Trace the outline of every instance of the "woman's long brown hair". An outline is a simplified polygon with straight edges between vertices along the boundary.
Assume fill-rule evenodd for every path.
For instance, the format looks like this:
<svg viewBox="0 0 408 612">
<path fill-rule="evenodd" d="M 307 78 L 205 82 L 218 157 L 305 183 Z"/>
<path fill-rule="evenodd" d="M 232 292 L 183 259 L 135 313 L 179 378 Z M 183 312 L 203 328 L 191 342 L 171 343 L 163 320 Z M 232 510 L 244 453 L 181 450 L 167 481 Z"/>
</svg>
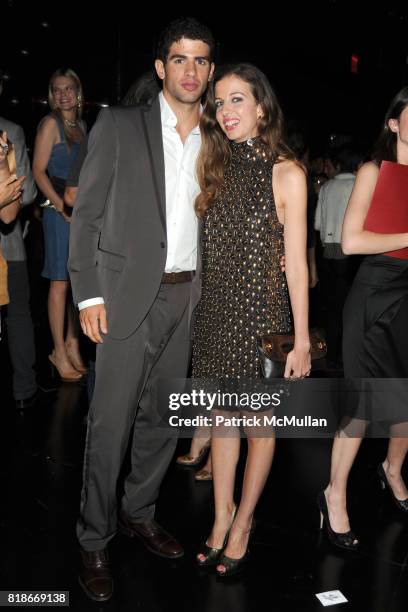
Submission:
<svg viewBox="0 0 408 612">
<path fill-rule="evenodd" d="M 201 193 L 196 197 L 195 209 L 198 216 L 202 218 L 207 210 L 217 197 L 217 193 L 223 182 L 225 169 L 230 159 L 231 151 L 229 141 L 220 127 L 216 118 L 215 89 L 217 82 L 228 76 L 236 76 L 249 84 L 256 103 L 261 105 L 263 117 L 259 119 L 258 128 L 258 135 L 263 143 L 267 146 L 267 153 L 272 161 L 281 161 L 285 159 L 295 159 L 295 156 L 283 140 L 283 115 L 275 93 L 264 73 L 251 64 L 246 63 L 224 65 L 216 70 L 213 81 L 209 85 L 205 107 L 200 122 L 202 144 L 197 163 L 197 175 Z"/>
</svg>

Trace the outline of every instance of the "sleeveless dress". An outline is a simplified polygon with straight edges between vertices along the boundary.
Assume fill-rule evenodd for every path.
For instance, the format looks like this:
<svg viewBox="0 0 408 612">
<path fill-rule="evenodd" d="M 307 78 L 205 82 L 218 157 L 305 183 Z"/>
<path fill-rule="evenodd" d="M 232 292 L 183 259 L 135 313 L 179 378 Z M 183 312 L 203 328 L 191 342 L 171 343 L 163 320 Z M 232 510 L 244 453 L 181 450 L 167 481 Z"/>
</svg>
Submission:
<svg viewBox="0 0 408 612">
<path fill-rule="evenodd" d="M 407 399 L 408 395 L 408 248 L 395 253 L 369 255 L 365 257 L 359 269 L 347 298 L 343 313 L 343 350 L 344 376 L 349 379 L 363 379 L 356 381 L 351 380 L 350 384 L 356 386 L 361 391 L 345 410 L 346 415 L 369 421 L 395 423 L 408 423 Z M 378 209 L 378 225 L 381 226 L 381 216 L 389 213 Z M 389 381 L 375 380 L 385 378 L 394 379 Z M 405 428 L 401 435 L 406 436 Z"/>
<path fill-rule="evenodd" d="M 43 209 L 43 225 L 45 252 L 45 258 L 42 276 L 51 280 L 68 280 L 69 276 L 67 266 L 69 247 L 69 234 L 70 224 L 66 222 L 60 213 L 50 208 Z M 60 135 L 60 143 L 54 144 L 47 168 L 47 172 L 50 177 L 57 177 L 66 180 L 72 165 L 75 160 L 79 150 L 80 142 L 75 142 L 68 147 L 66 141 L 62 123 L 59 117 L 56 117 Z"/>
<path fill-rule="evenodd" d="M 195 319 L 193 348 L 192 377 L 199 379 L 212 378 L 231 379 L 254 378 L 260 377 L 260 369 L 256 346 L 256 336 L 273 333 L 289 333 L 292 329 L 288 290 L 285 276 L 280 267 L 280 259 L 284 252 L 283 227 L 277 217 L 272 186 L 272 161 L 266 156 L 266 146 L 258 138 L 240 143 L 231 142 L 231 158 L 225 172 L 223 184 L 214 203 L 207 211 L 203 220 L 202 249 L 202 292 Z"/>
</svg>

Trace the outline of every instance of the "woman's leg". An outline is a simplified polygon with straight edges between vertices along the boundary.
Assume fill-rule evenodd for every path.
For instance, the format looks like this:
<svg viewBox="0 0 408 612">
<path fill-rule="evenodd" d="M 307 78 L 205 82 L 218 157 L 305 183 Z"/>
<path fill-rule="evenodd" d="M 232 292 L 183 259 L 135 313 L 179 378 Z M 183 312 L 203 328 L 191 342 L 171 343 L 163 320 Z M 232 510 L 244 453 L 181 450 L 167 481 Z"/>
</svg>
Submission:
<svg viewBox="0 0 408 612">
<path fill-rule="evenodd" d="M 195 431 L 191 443 L 190 451 L 189 452 L 189 456 L 196 458 L 199 456 L 204 446 L 208 445 L 208 442 L 211 437 L 211 427 L 198 427 Z"/>
<path fill-rule="evenodd" d="M 78 314 L 72 301 L 72 297 L 70 293 L 67 305 L 67 331 L 65 343 L 67 354 L 71 362 L 73 367 L 78 369 L 78 371 L 85 371 L 86 369 L 79 351 L 79 336 L 80 330 Z"/>
<path fill-rule="evenodd" d="M 201 462 L 205 454 L 205 449 L 210 445 L 211 433 L 211 427 L 197 427 L 194 432 L 189 451 L 187 454 L 177 457 L 177 463 L 186 466 L 196 466 Z M 205 468 L 211 473 L 211 450 L 209 452 Z"/>
<path fill-rule="evenodd" d="M 391 437 L 389 443 L 387 456 L 383 464 L 385 474 L 395 496 L 399 500 L 404 500 L 408 498 L 408 490 L 403 480 L 401 473 L 402 466 L 408 451 L 408 437 Z M 399 424 L 391 427 L 391 436 L 401 436 L 402 433 L 408 433 L 408 431 L 402 432 L 403 428 L 407 429 L 407 424 Z"/>
<path fill-rule="evenodd" d="M 275 437 L 266 438 L 248 437 L 248 452 L 245 470 L 241 500 L 229 537 L 225 554 L 229 557 L 237 559 L 242 557 L 246 551 L 254 512 L 268 476 L 271 468 L 275 447 Z M 218 564 L 217 569 L 223 571 L 224 567 Z"/>
<path fill-rule="evenodd" d="M 213 548 L 222 548 L 227 533 L 231 525 L 235 505 L 233 499 L 236 469 L 239 457 L 240 445 L 239 431 L 232 432 L 224 433 L 222 438 L 219 432 L 212 436 L 211 446 L 212 456 L 213 482 L 215 505 L 215 519 L 211 533 L 207 541 L 207 545 Z M 198 558 L 203 560 L 204 556 L 199 553 Z"/>
<path fill-rule="evenodd" d="M 325 495 L 327 503 L 331 528 L 338 533 L 347 533 L 350 529 L 350 524 L 347 509 L 347 485 L 349 474 L 362 441 L 362 437 L 347 437 L 344 433 L 334 439 L 332 450 L 330 482 L 325 490 Z M 365 429 L 365 424 L 363 421 L 361 427 Z"/>
<path fill-rule="evenodd" d="M 69 288 L 69 282 L 61 280 L 51 280 L 48 297 L 48 312 L 50 328 L 54 345 L 54 357 L 59 369 L 65 373 L 75 376 L 76 372 L 68 358 L 64 338 L 64 328 L 65 320 L 66 300 Z"/>
</svg>

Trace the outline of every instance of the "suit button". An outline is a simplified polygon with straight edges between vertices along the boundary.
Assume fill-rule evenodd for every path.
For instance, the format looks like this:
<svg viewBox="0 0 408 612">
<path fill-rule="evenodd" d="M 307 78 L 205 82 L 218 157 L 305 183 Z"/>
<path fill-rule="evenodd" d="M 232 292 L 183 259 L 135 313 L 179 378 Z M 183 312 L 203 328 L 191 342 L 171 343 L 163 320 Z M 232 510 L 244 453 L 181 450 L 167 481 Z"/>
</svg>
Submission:
<svg viewBox="0 0 408 612">
<path fill-rule="evenodd" d="M 160 244 L 161 248 L 165 248 L 166 244 L 165 246 L 165 242 L 161 242 Z"/>
</svg>

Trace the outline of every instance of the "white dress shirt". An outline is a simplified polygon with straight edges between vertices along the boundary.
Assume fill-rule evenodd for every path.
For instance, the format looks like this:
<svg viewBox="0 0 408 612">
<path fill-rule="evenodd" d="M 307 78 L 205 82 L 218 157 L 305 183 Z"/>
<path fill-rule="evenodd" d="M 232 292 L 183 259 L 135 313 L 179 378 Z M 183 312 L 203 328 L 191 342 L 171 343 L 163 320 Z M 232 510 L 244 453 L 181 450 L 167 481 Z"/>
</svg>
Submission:
<svg viewBox="0 0 408 612">
<path fill-rule="evenodd" d="M 319 191 L 318 202 L 316 209 L 314 226 L 316 230 L 320 232 L 321 240 L 323 244 L 332 243 L 340 244 L 343 222 L 345 213 L 355 181 L 355 175 L 351 173 L 340 173 L 332 179 L 325 182 Z"/>
<path fill-rule="evenodd" d="M 176 128 L 177 124 L 177 118 L 161 91 L 159 95 L 165 167 L 166 221 L 167 241 L 167 255 L 165 267 L 165 272 L 174 272 L 191 271 L 196 269 L 197 255 L 197 239 L 198 223 L 194 208 L 194 202 L 200 190 L 196 175 L 196 163 L 201 143 L 200 131 L 198 125 L 191 131 L 184 144 Z M 79 310 L 93 305 L 105 303 L 102 297 L 97 297 L 82 301 L 78 305 Z"/>
</svg>

